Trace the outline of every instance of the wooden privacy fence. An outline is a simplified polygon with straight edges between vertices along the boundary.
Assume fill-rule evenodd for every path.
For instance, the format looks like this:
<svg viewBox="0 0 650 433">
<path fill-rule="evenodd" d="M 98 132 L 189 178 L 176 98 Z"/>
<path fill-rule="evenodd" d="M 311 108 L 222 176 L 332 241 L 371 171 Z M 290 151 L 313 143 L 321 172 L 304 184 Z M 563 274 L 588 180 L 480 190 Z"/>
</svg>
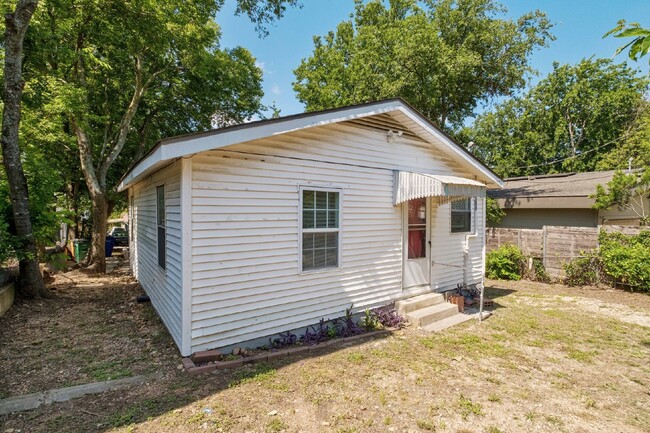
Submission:
<svg viewBox="0 0 650 433">
<path fill-rule="evenodd" d="M 582 252 L 593 250 L 598 247 L 598 233 L 602 229 L 608 232 L 621 232 L 625 234 L 636 234 L 640 233 L 640 228 L 627 226 L 610 226 L 606 225 L 594 228 L 586 227 L 545 226 L 541 229 L 524 229 L 488 228 L 486 237 L 487 251 L 496 249 L 503 245 L 509 244 L 518 246 L 525 255 L 541 259 L 549 275 L 555 279 L 563 276 L 563 265 L 575 258 L 580 256 Z"/>
</svg>

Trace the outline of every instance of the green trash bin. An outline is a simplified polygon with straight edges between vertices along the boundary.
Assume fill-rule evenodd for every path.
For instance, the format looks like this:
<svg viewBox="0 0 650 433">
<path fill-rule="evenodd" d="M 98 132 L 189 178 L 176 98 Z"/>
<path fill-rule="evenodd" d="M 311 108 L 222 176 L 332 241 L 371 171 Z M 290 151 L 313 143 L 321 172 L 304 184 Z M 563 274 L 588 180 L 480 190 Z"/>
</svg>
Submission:
<svg viewBox="0 0 650 433">
<path fill-rule="evenodd" d="M 74 254 L 76 262 L 78 263 L 85 259 L 89 249 L 90 241 L 87 239 L 74 239 L 73 242 L 74 250 Z"/>
</svg>

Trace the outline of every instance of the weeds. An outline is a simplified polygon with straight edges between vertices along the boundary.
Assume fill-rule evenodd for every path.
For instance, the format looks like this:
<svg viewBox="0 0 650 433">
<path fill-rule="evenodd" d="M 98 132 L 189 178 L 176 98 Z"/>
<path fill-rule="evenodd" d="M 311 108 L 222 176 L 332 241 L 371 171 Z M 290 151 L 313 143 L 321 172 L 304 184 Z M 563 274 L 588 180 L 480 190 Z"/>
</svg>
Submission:
<svg viewBox="0 0 650 433">
<path fill-rule="evenodd" d="M 416 423 L 417 427 L 423 430 L 430 431 L 436 431 L 436 426 L 432 422 L 424 420 L 417 420 Z"/>
<path fill-rule="evenodd" d="M 461 394 L 459 398 L 458 404 L 463 420 L 467 420 L 470 415 L 483 416 L 482 407 L 479 403 L 473 403 L 470 399 L 465 397 Z"/>
</svg>

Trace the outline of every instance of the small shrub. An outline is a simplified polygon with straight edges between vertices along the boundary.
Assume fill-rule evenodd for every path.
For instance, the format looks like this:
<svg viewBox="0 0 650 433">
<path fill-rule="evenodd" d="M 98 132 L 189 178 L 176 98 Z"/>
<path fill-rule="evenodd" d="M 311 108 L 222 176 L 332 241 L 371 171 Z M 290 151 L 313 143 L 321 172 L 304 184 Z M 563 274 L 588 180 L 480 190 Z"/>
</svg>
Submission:
<svg viewBox="0 0 650 433">
<path fill-rule="evenodd" d="M 486 256 L 486 274 L 488 278 L 510 280 L 520 280 L 522 276 L 525 265 L 525 257 L 519 248 L 513 245 L 504 245 L 499 248 L 490 252 Z"/>
<path fill-rule="evenodd" d="M 565 277 L 564 283 L 569 286 L 577 286 L 596 285 L 603 281 L 603 269 L 601 260 L 596 253 L 589 253 L 581 257 L 579 257 L 564 265 Z"/>
<path fill-rule="evenodd" d="M 368 309 L 364 310 L 363 326 L 367 332 L 369 332 L 377 328 L 379 324 L 379 321 L 376 315 L 375 315 Z"/>
<path fill-rule="evenodd" d="M 599 236 L 599 251 L 589 252 L 565 265 L 564 269 L 566 274 L 565 283 L 570 286 L 594 285 L 610 280 L 634 290 L 650 291 L 650 231 L 642 231 L 639 235 L 631 236 L 620 233 L 607 233 L 602 231 Z"/>
<path fill-rule="evenodd" d="M 345 337 L 347 337 L 363 333 L 364 331 L 353 318 L 352 310 L 353 306 L 352 305 L 345 310 L 345 316 L 337 321 L 339 325 L 339 332 L 335 336 L 339 335 Z"/>
<path fill-rule="evenodd" d="M 542 259 L 537 257 L 532 258 L 533 265 L 532 270 L 529 271 L 527 276 L 530 280 L 545 283 L 550 283 L 551 279 L 544 266 Z"/>
<path fill-rule="evenodd" d="M 375 316 L 377 320 L 382 326 L 386 327 L 395 328 L 399 328 L 403 327 L 405 323 L 405 319 L 398 314 L 393 308 L 392 306 L 384 306 L 372 310 L 371 314 Z"/>
<path fill-rule="evenodd" d="M 63 253 L 55 253 L 50 256 L 50 266 L 53 270 L 58 271 L 62 271 L 66 269 L 67 261 L 67 254 Z"/>
<path fill-rule="evenodd" d="M 613 233 L 609 234 L 603 231 L 599 236 L 600 252 L 600 257 L 604 272 L 611 277 L 617 282 L 633 289 L 645 291 L 650 291 L 650 230 L 641 232 L 641 233 L 635 236 L 630 236 L 619 233 Z"/>
</svg>

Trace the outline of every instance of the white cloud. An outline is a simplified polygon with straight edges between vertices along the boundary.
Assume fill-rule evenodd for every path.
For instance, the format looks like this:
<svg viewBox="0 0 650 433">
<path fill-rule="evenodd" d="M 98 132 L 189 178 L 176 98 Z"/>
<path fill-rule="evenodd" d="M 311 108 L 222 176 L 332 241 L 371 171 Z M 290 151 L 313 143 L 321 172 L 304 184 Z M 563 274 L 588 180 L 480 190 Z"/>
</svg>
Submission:
<svg viewBox="0 0 650 433">
<path fill-rule="evenodd" d="M 279 96 L 281 93 L 280 87 L 275 83 L 274 83 L 271 88 L 271 93 L 277 96 Z"/>
</svg>

